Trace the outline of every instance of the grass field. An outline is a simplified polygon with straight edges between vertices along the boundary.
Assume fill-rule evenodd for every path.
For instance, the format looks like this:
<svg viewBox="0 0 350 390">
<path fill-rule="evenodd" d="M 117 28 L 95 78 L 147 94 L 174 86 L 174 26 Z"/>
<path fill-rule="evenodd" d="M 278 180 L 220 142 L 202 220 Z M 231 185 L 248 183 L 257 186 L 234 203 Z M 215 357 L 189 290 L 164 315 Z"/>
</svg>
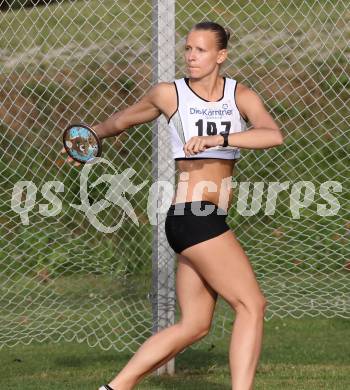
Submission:
<svg viewBox="0 0 350 390">
<path fill-rule="evenodd" d="M 265 321 L 265 335 L 262 354 L 256 377 L 256 390 L 279 390 L 283 389 L 298 390 L 348 390 L 350 381 L 350 366 L 349 362 L 350 348 L 347 342 L 349 329 L 349 320 L 337 319 L 304 318 L 300 319 L 285 318 Z M 9 349 L 5 348 L 0 351 L 0 388 L 15 390 L 61 390 L 66 389 L 97 390 L 98 386 L 111 379 L 125 364 L 132 355 L 127 352 L 103 351 L 98 348 L 91 348 L 84 344 L 62 342 L 58 344 L 42 343 L 33 343 L 28 346 L 19 345 Z M 142 390 L 230 390 L 230 375 L 228 367 L 228 335 L 223 339 L 214 341 L 208 345 L 201 342 L 179 354 L 176 360 L 176 375 L 172 377 L 163 377 L 149 376 L 136 388 Z"/>
</svg>

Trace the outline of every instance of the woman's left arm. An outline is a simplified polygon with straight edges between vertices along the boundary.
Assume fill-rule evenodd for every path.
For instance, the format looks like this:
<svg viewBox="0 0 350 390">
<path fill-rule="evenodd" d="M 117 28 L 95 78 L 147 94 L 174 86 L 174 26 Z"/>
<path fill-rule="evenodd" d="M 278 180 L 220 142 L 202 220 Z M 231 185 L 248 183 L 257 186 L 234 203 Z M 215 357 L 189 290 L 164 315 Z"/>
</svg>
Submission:
<svg viewBox="0 0 350 390">
<path fill-rule="evenodd" d="M 238 83 L 236 93 L 236 103 L 240 112 L 247 117 L 252 127 L 245 131 L 234 133 L 230 133 L 228 137 L 228 145 L 234 147 L 252 149 L 266 149 L 283 144 L 283 136 L 281 131 L 272 117 L 268 112 L 259 96 L 247 87 Z M 219 135 L 201 136 L 194 136 L 189 139 L 183 148 L 186 157 L 190 157 L 211 147 L 222 146 L 224 142 L 224 136 Z"/>
<path fill-rule="evenodd" d="M 256 149 L 265 149 L 283 144 L 283 136 L 279 127 L 266 109 L 260 97 L 253 91 L 241 84 L 238 83 L 236 93 L 236 103 L 241 113 L 247 117 L 252 126 L 253 127 L 243 132 L 235 133 L 230 134 L 228 138 L 229 145 L 241 148 Z"/>
</svg>

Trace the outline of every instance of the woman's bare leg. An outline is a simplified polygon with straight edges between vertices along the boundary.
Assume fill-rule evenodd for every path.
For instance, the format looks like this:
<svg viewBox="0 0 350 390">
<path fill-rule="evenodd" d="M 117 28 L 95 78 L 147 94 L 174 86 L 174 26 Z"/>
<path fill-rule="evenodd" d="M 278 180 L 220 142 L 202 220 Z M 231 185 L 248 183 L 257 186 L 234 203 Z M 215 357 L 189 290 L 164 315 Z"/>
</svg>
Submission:
<svg viewBox="0 0 350 390">
<path fill-rule="evenodd" d="M 229 356 L 233 390 L 252 390 L 262 342 L 264 314 L 266 305 L 266 301 L 259 287 L 253 270 L 247 257 L 232 231 L 227 231 L 219 236 L 188 248 L 182 252 L 214 290 L 226 300 L 236 312 L 236 317 L 232 333 Z"/>
<path fill-rule="evenodd" d="M 178 254 L 178 265 L 176 279 L 176 286 L 177 302 L 179 306 L 181 315 L 180 321 L 174 325 L 167 328 L 150 337 L 139 349 L 122 370 L 109 384 L 113 389 L 120 390 L 130 390 L 144 377 L 148 374 L 164 364 L 174 356 L 191 344 L 205 336 L 209 331 L 217 298 L 217 294 L 208 285 L 184 256 Z"/>
</svg>

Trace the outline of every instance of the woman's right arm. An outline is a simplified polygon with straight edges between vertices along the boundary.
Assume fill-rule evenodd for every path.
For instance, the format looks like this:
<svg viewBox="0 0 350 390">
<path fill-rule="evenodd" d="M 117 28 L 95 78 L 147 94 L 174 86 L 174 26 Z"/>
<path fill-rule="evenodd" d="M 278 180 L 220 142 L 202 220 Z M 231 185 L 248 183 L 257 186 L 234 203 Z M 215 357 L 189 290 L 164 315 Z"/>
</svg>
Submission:
<svg viewBox="0 0 350 390">
<path fill-rule="evenodd" d="M 152 121 L 162 114 L 163 112 L 168 118 L 176 108 L 176 91 L 173 83 L 159 83 L 151 88 L 138 102 L 124 109 L 113 114 L 103 122 L 92 126 L 100 138 L 105 138 L 115 136 L 121 133 L 125 130 L 136 125 Z M 75 161 L 68 155 L 66 161 L 77 166 L 81 165 L 79 162 Z M 64 146 L 61 151 L 62 154 L 66 154 Z"/>
<path fill-rule="evenodd" d="M 106 121 L 93 126 L 93 128 L 101 139 L 104 138 L 118 135 L 125 130 L 134 126 L 152 121 L 161 115 L 162 111 L 162 103 L 161 105 L 162 98 L 166 93 L 167 86 L 163 82 L 152 87 L 149 92 L 144 95 L 138 102 L 126 108 L 111 115 Z"/>
</svg>

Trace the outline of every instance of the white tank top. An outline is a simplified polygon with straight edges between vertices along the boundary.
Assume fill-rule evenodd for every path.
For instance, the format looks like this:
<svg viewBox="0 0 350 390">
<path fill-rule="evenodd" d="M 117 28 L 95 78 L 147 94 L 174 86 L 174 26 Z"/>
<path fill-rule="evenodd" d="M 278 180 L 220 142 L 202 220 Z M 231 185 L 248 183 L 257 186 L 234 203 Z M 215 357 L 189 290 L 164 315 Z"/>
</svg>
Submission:
<svg viewBox="0 0 350 390">
<path fill-rule="evenodd" d="M 223 131 L 231 133 L 240 132 L 246 130 L 248 124 L 241 115 L 236 104 L 235 97 L 237 81 L 229 78 L 224 78 L 224 85 L 222 98 L 217 101 L 213 102 L 208 101 L 198 96 L 189 86 L 188 79 L 182 78 L 174 81 L 176 89 L 178 102 L 176 111 L 168 121 L 171 132 L 171 138 L 173 157 L 175 160 L 186 159 L 183 148 L 186 142 L 193 136 L 199 136 L 216 135 Z M 217 146 L 191 156 L 190 159 L 201 158 L 234 159 L 240 158 L 240 152 L 239 148 Z"/>
</svg>

